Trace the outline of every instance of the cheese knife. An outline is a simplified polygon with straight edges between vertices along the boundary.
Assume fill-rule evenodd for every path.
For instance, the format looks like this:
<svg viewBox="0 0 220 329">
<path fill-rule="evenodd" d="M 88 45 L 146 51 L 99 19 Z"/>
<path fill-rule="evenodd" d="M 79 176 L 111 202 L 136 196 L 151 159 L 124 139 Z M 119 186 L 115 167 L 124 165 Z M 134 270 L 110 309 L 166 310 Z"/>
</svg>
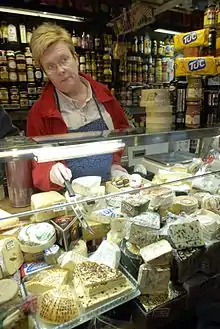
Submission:
<svg viewBox="0 0 220 329">
<path fill-rule="evenodd" d="M 74 207 L 73 204 L 70 205 L 76 217 L 79 221 L 83 228 L 84 226 L 85 230 L 89 232 L 94 235 L 94 232 L 84 217 L 85 215 L 82 210 L 79 206 L 76 201 L 75 202 Z M 71 198 L 75 196 L 75 194 L 73 190 L 71 182 L 63 177 L 63 174 L 62 176 L 64 180 L 64 185 L 67 191 L 68 197 L 66 197 L 66 199 L 68 202 L 72 202 Z"/>
</svg>

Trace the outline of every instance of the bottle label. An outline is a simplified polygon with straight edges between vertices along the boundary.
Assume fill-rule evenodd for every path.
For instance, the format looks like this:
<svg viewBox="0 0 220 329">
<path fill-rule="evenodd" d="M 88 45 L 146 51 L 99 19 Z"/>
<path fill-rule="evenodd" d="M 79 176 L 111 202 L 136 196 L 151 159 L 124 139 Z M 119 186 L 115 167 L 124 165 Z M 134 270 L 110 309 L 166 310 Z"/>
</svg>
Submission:
<svg viewBox="0 0 220 329">
<path fill-rule="evenodd" d="M 8 41 L 11 42 L 17 42 L 17 36 L 16 27 L 14 25 L 10 24 L 8 27 Z"/>
<path fill-rule="evenodd" d="M 195 115 L 193 114 L 186 114 L 186 118 L 185 122 L 187 126 L 192 126 L 199 127 L 200 125 L 200 115 L 196 114 Z"/>
</svg>

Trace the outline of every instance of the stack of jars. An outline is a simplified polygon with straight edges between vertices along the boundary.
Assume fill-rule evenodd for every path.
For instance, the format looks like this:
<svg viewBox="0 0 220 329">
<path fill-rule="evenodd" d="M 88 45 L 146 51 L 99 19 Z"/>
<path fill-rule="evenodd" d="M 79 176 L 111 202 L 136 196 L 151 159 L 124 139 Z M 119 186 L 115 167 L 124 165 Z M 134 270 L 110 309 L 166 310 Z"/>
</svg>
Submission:
<svg viewBox="0 0 220 329">
<path fill-rule="evenodd" d="M 150 89 L 146 90 L 142 90 L 141 95 L 141 99 L 140 106 L 145 107 L 146 111 L 146 126 L 147 132 L 153 132 L 170 131 L 172 128 L 172 107 L 170 104 L 170 95 L 168 89 Z"/>
<path fill-rule="evenodd" d="M 190 76 L 192 77 L 188 77 L 188 84 L 186 94 L 186 111 L 185 124 L 186 128 L 199 128 L 200 126 L 200 119 L 204 93 L 203 92 L 203 88 L 202 77 L 200 76 Z"/>
</svg>

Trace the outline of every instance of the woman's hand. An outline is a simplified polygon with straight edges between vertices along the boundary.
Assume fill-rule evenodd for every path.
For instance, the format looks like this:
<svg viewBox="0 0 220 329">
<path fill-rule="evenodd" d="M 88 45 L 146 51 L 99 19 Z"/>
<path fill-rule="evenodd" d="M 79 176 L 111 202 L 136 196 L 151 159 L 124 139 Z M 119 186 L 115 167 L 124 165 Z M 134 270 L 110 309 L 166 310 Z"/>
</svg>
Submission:
<svg viewBox="0 0 220 329">
<path fill-rule="evenodd" d="M 64 186 L 64 179 L 70 181 L 72 177 L 72 173 L 70 169 L 63 165 L 63 164 L 59 162 L 52 166 L 52 167 L 50 171 L 50 181 L 55 184 L 60 186 Z"/>
</svg>

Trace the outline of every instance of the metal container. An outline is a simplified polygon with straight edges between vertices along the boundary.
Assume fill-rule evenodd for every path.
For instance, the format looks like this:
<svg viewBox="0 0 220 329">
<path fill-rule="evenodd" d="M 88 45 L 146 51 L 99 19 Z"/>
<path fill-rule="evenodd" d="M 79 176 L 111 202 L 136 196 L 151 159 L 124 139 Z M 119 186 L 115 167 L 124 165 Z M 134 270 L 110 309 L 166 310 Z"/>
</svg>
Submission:
<svg viewBox="0 0 220 329">
<path fill-rule="evenodd" d="M 9 198 L 13 207 L 25 207 L 29 206 L 31 202 L 32 188 L 33 184 L 32 183 L 32 179 L 31 160 L 13 160 L 6 163 L 6 172 L 7 182 L 8 188 Z"/>
</svg>

